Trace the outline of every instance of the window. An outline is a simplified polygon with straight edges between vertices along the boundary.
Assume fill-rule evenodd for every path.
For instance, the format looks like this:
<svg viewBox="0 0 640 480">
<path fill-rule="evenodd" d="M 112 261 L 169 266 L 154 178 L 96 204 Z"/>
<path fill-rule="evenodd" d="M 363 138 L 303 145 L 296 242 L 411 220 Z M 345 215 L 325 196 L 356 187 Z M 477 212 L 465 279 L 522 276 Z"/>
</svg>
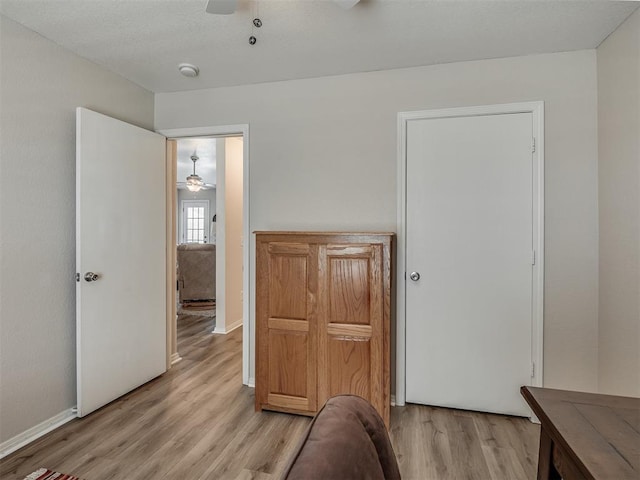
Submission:
<svg viewBox="0 0 640 480">
<path fill-rule="evenodd" d="M 186 200 L 182 202 L 182 211 L 183 217 L 181 238 L 183 243 L 207 243 L 209 224 L 209 201 L 190 201 Z"/>
</svg>

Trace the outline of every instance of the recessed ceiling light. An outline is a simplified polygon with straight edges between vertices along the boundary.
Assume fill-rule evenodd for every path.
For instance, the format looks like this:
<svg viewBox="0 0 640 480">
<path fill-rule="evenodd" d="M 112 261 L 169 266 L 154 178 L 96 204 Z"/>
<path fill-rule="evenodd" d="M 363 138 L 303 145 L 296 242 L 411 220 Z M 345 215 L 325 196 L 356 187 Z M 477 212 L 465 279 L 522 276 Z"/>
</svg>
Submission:
<svg viewBox="0 0 640 480">
<path fill-rule="evenodd" d="M 181 63 L 183 64 L 178 65 L 178 69 L 182 75 L 193 78 L 194 77 L 198 76 L 199 72 L 199 68 L 196 66 L 191 64 L 185 63 Z"/>
</svg>

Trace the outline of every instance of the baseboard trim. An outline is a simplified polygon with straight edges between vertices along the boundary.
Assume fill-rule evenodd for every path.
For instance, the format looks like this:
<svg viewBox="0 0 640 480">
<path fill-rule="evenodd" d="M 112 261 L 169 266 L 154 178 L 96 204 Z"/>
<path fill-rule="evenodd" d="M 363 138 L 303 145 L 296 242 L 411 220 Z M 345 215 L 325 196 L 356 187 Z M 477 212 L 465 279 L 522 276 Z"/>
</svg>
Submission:
<svg viewBox="0 0 640 480">
<path fill-rule="evenodd" d="M 170 358 L 170 364 L 173 365 L 174 365 L 182 360 L 182 357 L 176 352 L 177 353 L 173 353 Z"/>
<path fill-rule="evenodd" d="M 75 407 L 66 410 L 54 416 L 0 444 L 0 459 L 1 459 L 52 431 L 77 417 Z"/>
<path fill-rule="evenodd" d="M 217 334 L 227 334 L 243 325 L 243 320 L 241 319 L 228 326 L 223 329 L 219 328 L 217 324 L 212 333 Z"/>
<path fill-rule="evenodd" d="M 391 405 L 393 406 L 402 407 L 406 405 L 406 403 L 404 402 L 399 402 L 397 399 L 396 395 L 391 395 Z"/>
<path fill-rule="evenodd" d="M 255 388 L 255 379 L 253 378 L 249 378 L 247 383 L 246 385 L 251 388 Z"/>
</svg>

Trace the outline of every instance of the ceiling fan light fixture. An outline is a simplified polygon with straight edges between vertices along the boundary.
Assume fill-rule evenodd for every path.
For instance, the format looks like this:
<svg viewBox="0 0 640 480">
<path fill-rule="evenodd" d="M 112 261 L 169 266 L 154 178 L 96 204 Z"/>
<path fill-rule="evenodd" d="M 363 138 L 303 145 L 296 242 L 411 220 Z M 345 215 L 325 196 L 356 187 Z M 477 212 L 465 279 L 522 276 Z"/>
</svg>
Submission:
<svg viewBox="0 0 640 480">
<path fill-rule="evenodd" d="M 193 163 L 193 174 L 187 176 L 186 181 L 186 186 L 189 191 L 194 192 L 198 192 L 205 186 L 205 182 L 203 180 L 200 176 L 196 174 L 196 163 L 199 159 L 199 158 L 194 150 L 193 154 L 190 158 Z"/>
<path fill-rule="evenodd" d="M 178 69 L 182 75 L 191 78 L 195 77 L 199 75 L 199 68 L 196 66 L 191 64 L 185 63 L 183 63 L 178 65 Z"/>
<path fill-rule="evenodd" d="M 204 183 L 201 177 L 197 175 L 189 175 L 186 180 L 187 180 L 186 183 L 187 189 L 193 192 L 197 192 L 201 190 L 204 185 Z"/>
</svg>

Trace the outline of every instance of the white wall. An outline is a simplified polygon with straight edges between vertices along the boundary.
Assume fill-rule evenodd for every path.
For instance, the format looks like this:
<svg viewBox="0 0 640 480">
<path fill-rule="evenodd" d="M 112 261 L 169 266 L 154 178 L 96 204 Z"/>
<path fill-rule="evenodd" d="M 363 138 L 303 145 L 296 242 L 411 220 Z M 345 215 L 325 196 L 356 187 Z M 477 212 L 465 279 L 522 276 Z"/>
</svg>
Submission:
<svg viewBox="0 0 640 480">
<path fill-rule="evenodd" d="M 224 220 L 225 242 L 225 261 L 226 265 L 225 272 L 225 325 L 227 331 L 242 324 L 243 310 L 242 294 L 243 266 L 243 234 L 242 230 L 243 224 L 243 137 L 231 137 L 225 139 L 225 211 Z"/>
<path fill-rule="evenodd" d="M 147 128 L 153 125 L 153 94 L 75 55 L 0 15 L 0 69 L 1 94 L 0 130 L 1 134 L 0 223 L 1 256 L 0 263 L 0 382 L 0 444 L 75 405 L 75 107 L 83 106 Z"/>
<path fill-rule="evenodd" d="M 216 318 L 215 331 L 222 333 L 226 333 L 226 237 L 224 228 L 226 212 L 225 205 L 226 195 L 225 186 L 226 164 L 225 158 L 226 158 L 225 138 L 216 138 L 216 173 L 217 177 L 216 194 L 217 209 L 216 242 Z"/>
<path fill-rule="evenodd" d="M 217 196 L 218 214 L 217 219 L 216 280 L 216 324 L 214 333 L 227 333 L 242 324 L 242 296 L 243 254 L 242 241 L 243 211 L 243 137 L 217 138 L 216 150 L 217 154 Z"/>
<path fill-rule="evenodd" d="M 599 356 L 599 388 L 603 393 L 640 396 L 640 9 L 639 9 L 597 48 L 599 129 L 599 205 L 600 237 Z"/>
<path fill-rule="evenodd" d="M 542 100 L 546 101 L 546 223 L 545 350 L 545 386 L 585 390 L 597 390 L 598 238 L 597 179 L 597 95 L 595 50 L 459 63 L 301 80 L 156 95 L 156 129 L 249 123 L 250 127 L 250 230 L 396 230 L 396 121 L 398 111 Z M 255 285 L 255 239 L 251 239 L 251 285 Z"/>
</svg>

